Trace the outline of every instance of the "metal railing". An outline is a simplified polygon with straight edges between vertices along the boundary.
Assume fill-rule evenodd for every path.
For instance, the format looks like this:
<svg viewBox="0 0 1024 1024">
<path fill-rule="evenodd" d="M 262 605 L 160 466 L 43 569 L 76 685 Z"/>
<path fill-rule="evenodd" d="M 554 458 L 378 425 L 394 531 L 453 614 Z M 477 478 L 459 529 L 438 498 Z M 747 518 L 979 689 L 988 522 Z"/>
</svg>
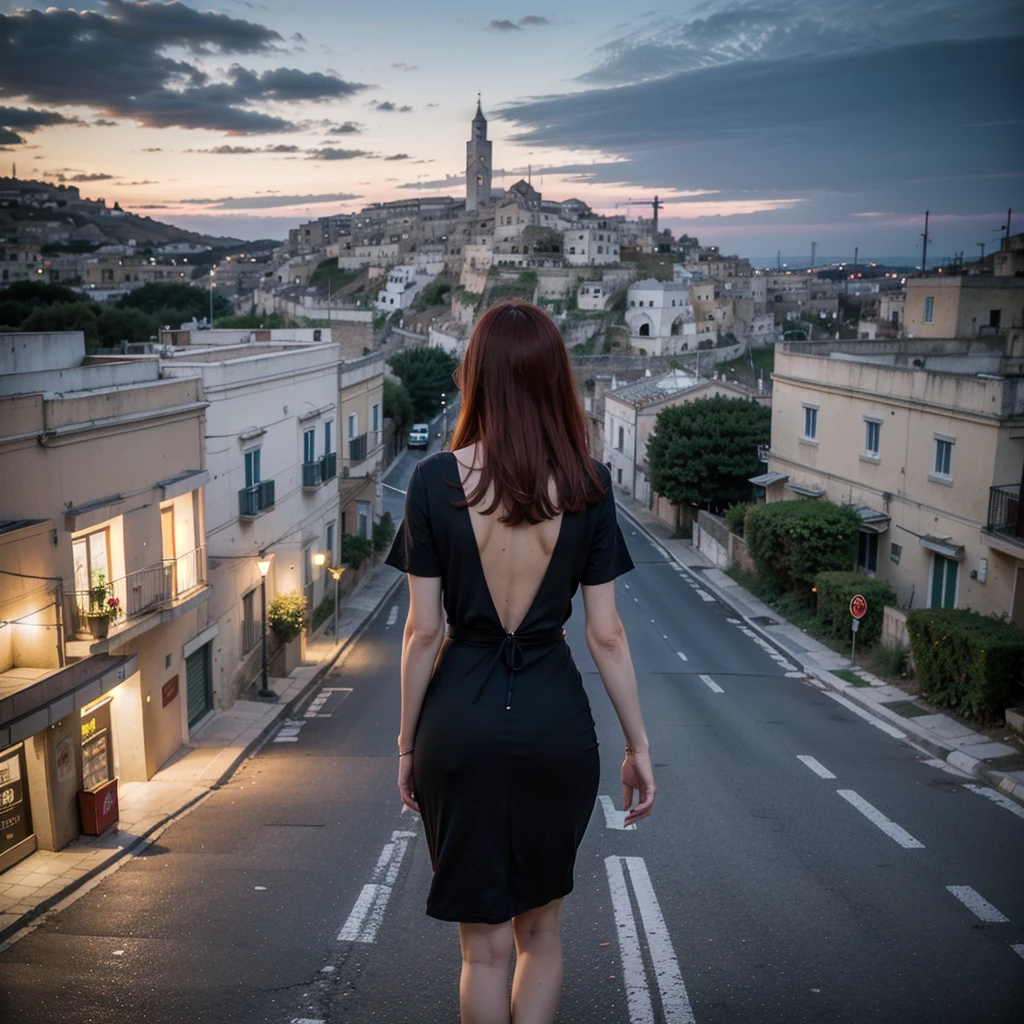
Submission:
<svg viewBox="0 0 1024 1024">
<path fill-rule="evenodd" d="M 164 560 L 164 565 L 170 567 L 172 576 L 172 591 L 174 598 L 178 598 L 203 585 L 207 582 L 206 570 L 205 547 L 199 546 L 191 551 L 175 558 Z"/>
<path fill-rule="evenodd" d="M 96 589 L 66 592 L 65 602 L 69 635 L 87 633 L 89 613 L 101 610 L 109 598 L 117 598 L 120 614 L 109 623 L 113 629 L 120 623 L 134 618 L 153 610 L 170 601 L 173 596 L 174 559 L 149 566 L 107 583 L 105 587 L 106 596 L 102 602 L 97 603 Z"/>
<path fill-rule="evenodd" d="M 1021 484 L 991 486 L 986 530 L 1024 542 L 1024 517 L 1021 513 L 1020 492 Z"/>
<path fill-rule="evenodd" d="M 273 480 L 265 480 L 239 490 L 239 516 L 245 518 L 253 518 L 258 515 L 264 510 L 271 507 L 275 504 L 275 489 Z"/>
<path fill-rule="evenodd" d="M 365 460 L 367 451 L 367 436 L 364 432 L 364 434 L 349 440 L 349 463 L 356 463 Z"/>
<path fill-rule="evenodd" d="M 241 623 L 241 653 L 245 655 L 260 643 L 263 631 L 263 624 L 262 620 L 243 620 Z"/>
<path fill-rule="evenodd" d="M 315 488 L 319 486 L 322 481 L 322 464 L 321 459 L 309 462 L 303 462 L 301 467 L 302 473 L 302 487 L 307 488 Z"/>
<path fill-rule="evenodd" d="M 321 480 L 326 481 L 332 479 L 337 475 L 337 452 L 331 452 L 326 454 L 320 459 L 321 473 Z"/>
</svg>

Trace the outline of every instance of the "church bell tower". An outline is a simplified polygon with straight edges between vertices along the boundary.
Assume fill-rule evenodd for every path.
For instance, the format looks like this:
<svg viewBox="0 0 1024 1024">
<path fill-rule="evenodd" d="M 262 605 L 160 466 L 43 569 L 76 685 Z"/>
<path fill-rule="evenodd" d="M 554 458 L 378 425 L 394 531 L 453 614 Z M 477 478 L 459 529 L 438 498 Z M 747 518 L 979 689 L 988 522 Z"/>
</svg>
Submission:
<svg viewBox="0 0 1024 1024">
<path fill-rule="evenodd" d="M 476 114 L 471 123 L 471 137 L 467 144 L 466 185 L 466 211 L 474 211 L 489 203 L 491 195 L 492 157 L 492 143 L 487 140 L 487 122 L 482 112 L 479 97 Z"/>
</svg>

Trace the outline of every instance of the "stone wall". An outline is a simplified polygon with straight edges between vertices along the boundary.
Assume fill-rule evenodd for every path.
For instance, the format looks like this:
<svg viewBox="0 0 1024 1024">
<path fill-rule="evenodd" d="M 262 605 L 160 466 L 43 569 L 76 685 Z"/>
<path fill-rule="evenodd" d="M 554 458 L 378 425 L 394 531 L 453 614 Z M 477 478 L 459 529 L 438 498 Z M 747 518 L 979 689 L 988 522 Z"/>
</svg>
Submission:
<svg viewBox="0 0 1024 1024">
<path fill-rule="evenodd" d="M 693 544 L 698 550 L 712 561 L 715 566 L 721 569 L 729 568 L 731 564 L 730 549 L 731 534 L 724 519 L 702 509 L 698 515 L 694 530 Z"/>
</svg>

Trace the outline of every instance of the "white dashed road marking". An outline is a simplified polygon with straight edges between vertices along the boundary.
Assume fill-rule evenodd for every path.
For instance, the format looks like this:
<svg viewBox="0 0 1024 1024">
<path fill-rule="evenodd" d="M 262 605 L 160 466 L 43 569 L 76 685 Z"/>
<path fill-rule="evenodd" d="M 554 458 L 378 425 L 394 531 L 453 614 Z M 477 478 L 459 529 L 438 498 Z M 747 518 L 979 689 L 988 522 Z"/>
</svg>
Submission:
<svg viewBox="0 0 1024 1024">
<path fill-rule="evenodd" d="M 834 779 L 837 777 L 827 769 L 813 757 L 808 755 L 797 755 L 798 760 L 802 762 L 816 774 L 820 777 L 826 779 Z"/>
<path fill-rule="evenodd" d="M 876 808 L 861 797 L 853 790 L 837 790 L 838 794 L 847 801 L 887 835 L 905 849 L 923 849 L 924 845 L 913 837 L 901 827 L 889 819 Z"/>
<path fill-rule="evenodd" d="M 990 923 L 1004 923 L 1010 920 L 970 886 L 947 886 L 946 889 L 982 921 Z"/>
<path fill-rule="evenodd" d="M 410 841 L 416 833 L 408 831 L 394 831 L 390 842 L 383 847 L 370 884 L 364 885 L 348 918 L 338 935 L 338 941 L 350 941 L 366 943 L 375 942 L 397 876 Z"/>
<path fill-rule="evenodd" d="M 325 687 L 317 695 L 310 704 L 304 714 L 304 718 L 330 718 L 337 707 L 353 690 L 349 687 Z M 328 701 L 331 701 L 331 707 L 328 712 L 323 710 Z M 332 700 L 336 694 L 341 694 L 339 698 Z"/>
<path fill-rule="evenodd" d="M 898 729 L 881 720 L 876 718 L 868 712 L 841 695 L 829 691 L 827 695 L 858 716 L 892 737 L 898 739 L 905 739 L 905 734 Z"/>
<path fill-rule="evenodd" d="M 297 742 L 301 728 L 305 725 L 305 721 L 285 721 L 278 732 L 273 741 L 274 743 Z"/>
<path fill-rule="evenodd" d="M 688 660 L 685 654 L 681 651 L 677 651 L 677 656 L 684 662 L 688 661 Z"/>
<path fill-rule="evenodd" d="M 1001 807 L 1024 819 L 1024 807 L 1022 807 L 1001 793 L 989 787 L 973 784 L 965 784 L 964 788 L 978 794 L 986 797 Z M 944 765 L 944 761 L 939 763 Z"/>
<path fill-rule="evenodd" d="M 710 594 L 696 586 L 695 591 L 701 598 L 705 602 L 714 602 L 716 599 Z"/>
<path fill-rule="evenodd" d="M 388 617 L 386 623 L 386 627 L 391 627 L 396 623 L 398 614 L 398 605 L 393 605 L 389 611 Z"/>
<path fill-rule="evenodd" d="M 725 691 L 708 675 L 702 673 L 699 677 L 701 681 L 711 689 L 714 693 L 722 693 Z"/>
<path fill-rule="evenodd" d="M 616 809 L 610 796 L 605 795 L 601 795 L 598 799 L 602 808 L 607 828 L 615 830 L 636 830 L 636 825 L 632 824 L 627 826 L 623 823 L 627 812 Z"/>
</svg>

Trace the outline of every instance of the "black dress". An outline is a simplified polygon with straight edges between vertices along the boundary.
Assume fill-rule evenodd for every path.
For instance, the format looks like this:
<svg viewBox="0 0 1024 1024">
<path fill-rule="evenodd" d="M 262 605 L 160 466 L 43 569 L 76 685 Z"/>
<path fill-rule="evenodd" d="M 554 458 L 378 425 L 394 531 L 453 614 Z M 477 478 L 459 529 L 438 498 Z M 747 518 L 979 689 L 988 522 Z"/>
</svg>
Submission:
<svg viewBox="0 0 1024 1024">
<path fill-rule="evenodd" d="M 453 453 L 441 452 L 419 462 L 409 482 L 405 518 L 387 560 L 390 565 L 415 576 L 440 577 L 449 632 L 428 685 L 414 741 L 413 778 L 434 870 L 426 913 L 446 921 L 499 923 L 571 892 L 575 857 L 596 801 L 599 778 L 598 747 L 589 702 L 562 628 L 572 611 L 571 600 L 579 584 L 600 585 L 633 568 L 616 519 L 608 469 L 595 462 L 607 491 L 602 501 L 578 514 L 563 514 L 557 541 L 539 590 L 521 625 L 511 634 L 503 628 L 487 587 L 468 509 L 450 504 L 463 499 L 458 463 Z"/>
</svg>

